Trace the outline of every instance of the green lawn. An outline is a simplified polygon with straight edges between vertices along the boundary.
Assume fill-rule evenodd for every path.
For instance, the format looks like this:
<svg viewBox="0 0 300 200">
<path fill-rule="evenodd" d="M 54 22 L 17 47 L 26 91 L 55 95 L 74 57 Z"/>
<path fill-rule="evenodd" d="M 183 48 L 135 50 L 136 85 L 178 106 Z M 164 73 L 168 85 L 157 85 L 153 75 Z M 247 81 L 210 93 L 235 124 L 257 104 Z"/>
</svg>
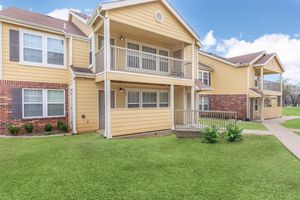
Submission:
<svg viewBox="0 0 300 200">
<path fill-rule="evenodd" d="M 254 130 L 267 130 L 267 129 L 262 123 L 258 122 L 249 122 L 239 121 L 238 123 L 239 127 L 243 129 Z"/>
<path fill-rule="evenodd" d="M 300 136 L 300 132 L 294 132 L 297 134 Z"/>
<path fill-rule="evenodd" d="M 283 114 L 289 116 L 300 116 L 300 107 L 284 107 L 283 110 Z"/>
<path fill-rule="evenodd" d="M 297 199 L 300 195 L 300 161 L 291 155 L 278 140 L 271 136 L 244 136 L 244 140 L 238 143 L 222 142 L 218 144 L 210 144 L 202 143 L 200 139 L 178 139 L 174 136 L 147 139 L 127 140 L 104 140 L 96 134 L 85 134 L 87 135 L 30 139 L 0 139 L 0 192 L 1 200 L 35 199 L 39 200 L 48 199 L 148 199 L 272 199 Z"/>
<path fill-rule="evenodd" d="M 290 120 L 283 122 L 282 125 L 287 128 L 294 129 L 300 129 L 300 118 L 292 120 Z"/>
</svg>

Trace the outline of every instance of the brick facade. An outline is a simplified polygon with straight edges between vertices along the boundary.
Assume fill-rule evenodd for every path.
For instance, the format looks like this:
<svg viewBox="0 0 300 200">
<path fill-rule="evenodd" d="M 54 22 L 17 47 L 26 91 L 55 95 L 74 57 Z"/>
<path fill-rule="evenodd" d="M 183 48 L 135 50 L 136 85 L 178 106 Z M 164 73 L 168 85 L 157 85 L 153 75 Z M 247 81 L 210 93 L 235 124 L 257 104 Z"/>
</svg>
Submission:
<svg viewBox="0 0 300 200">
<path fill-rule="evenodd" d="M 33 82 L 18 81 L 0 80 L 0 135 L 8 134 L 6 127 L 7 125 L 12 124 L 20 127 L 25 124 L 30 123 L 34 124 L 34 133 L 42 132 L 45 124 L 49 123 L 53 126 L 53 130 L 55 130 L 57 121 L 60 120 L 68 124 L 68 85 L 66 84 L 49 83 Z M 65 117 L 55 118 L 30 119 L 12 119 L 12 90 L 16 88 L 29 88 L 52 89 L 65 89 L 65 101 L 66 99 L 65 106 L 66 110 L 65 111 Z M 19 134 L 23 134 L 24 132 L 21 128 Z"/>
<path fill-rule="evenodd" d="M 207 97 L 209 98 L 209 102 L 210 110 L 215 111 L 232 111 L 237 112 L 237 115 L 238 119 L 246 119 L 247 117 L 247 95 L 239 94 L 231 94 L 227 95 L 198 95 L 201 97 Z"/>
</svg>

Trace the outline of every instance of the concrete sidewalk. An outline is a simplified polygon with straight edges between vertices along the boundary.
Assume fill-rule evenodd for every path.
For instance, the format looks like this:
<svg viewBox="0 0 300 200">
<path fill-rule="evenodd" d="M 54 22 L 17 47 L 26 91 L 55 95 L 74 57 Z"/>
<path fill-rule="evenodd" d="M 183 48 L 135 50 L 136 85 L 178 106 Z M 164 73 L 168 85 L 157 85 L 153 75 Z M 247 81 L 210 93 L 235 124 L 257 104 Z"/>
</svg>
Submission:
<svg viewBox="0 0 300 200">
<path fill-rule="evenodd" d="M 290 116 L 286 117 L 286 116 L 281 118 L 275 119 L 265 120 L 263 123 L 268 130 L 281 141 L 283 145 L 285 145 L 288 150 L 292 153 L 299 159 L 300 159 L 300 136 L 294 133 L 295 132 L 291 129 L 288 129 L 282 126 L 281 123 L 285 121 L 300 118 L 298 117 L 292 117 Z"/>
</svg>

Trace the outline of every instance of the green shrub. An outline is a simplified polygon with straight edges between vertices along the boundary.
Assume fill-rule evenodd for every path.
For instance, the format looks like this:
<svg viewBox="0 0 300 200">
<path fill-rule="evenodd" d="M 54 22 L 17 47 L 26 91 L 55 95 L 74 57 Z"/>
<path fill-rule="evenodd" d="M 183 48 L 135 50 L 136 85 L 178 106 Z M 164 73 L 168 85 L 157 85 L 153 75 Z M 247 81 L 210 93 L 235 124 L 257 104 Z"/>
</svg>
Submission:
<svg viewBox="0 0 300 200">
<path fill-rule="evenodd" d="M 51 124 L 47 124 L 44 126 L 44 130 L 47 132 L 48 132 L 52 131 L 52 125 Z"/>
<path fill-rule="evenodd" d="M 19 130 L 20 132 L 20 128 L 15 126 L 11 124 L 12 125 L 8 125 L 7 128 L 7 129 L 11 135 L 15 135 L 18 134 Z"/>
<path fill-rule="evenodd" d="M 240 129 L 237 125 L 231 124 L 227 126 L 226 129 L 225 135 L 225 139 L 231 142 L 238 141 L 236 140 L 241 140 L 242 138 L 242 133 L 243 129 Z"/>
<path fill-rule="evenodd" d="M 27 134 L 31 134 L 33 132 L 34 126 L 33 124 L 27 124 L 23 125 L 23 127 Z"/>
<path fill-rule="evenodd" d="M 60 129 L 60 125 L 61 126 L 65 123 L 60 120 L 58 120 L 57 123 L 57 129 Z"/>
<path fill-rule="evenodd" d="M 60 121 L 57 123 L 57 127 L 60 131 L 64 132 L 68 132 L 68 128 L 67 124 Z"/>
<path fill-rule="evenodd" d="M 219 138 L 219 134 L 218 129 L 214 124 L 213 126 L 209 127 L 203 129 L 202 133 L 204 138 L 204 142 L 211 143 L 217 143 Z"/>
</svg>

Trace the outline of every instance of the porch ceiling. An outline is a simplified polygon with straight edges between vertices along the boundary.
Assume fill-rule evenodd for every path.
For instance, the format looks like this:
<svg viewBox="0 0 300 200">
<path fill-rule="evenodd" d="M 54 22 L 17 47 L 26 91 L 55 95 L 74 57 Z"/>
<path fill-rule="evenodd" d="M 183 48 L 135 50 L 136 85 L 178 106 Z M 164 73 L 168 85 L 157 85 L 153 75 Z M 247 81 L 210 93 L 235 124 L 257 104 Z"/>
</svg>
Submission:
<svg viewBox="0 0 300 200">
<path fill-rule="evenodd" d="M 183 41 L 181 41 L 152 32 L 132 26 L 115 21 L 111 20 L 111 26 L 110 24 L 111 30 L 111 35 L 116 35 L 119 37 L 115 39 L 120 39 L 121 35 L 122 37 L 123 35 L 124 39 L 128 39 L 140 41 L 151 44 L 154 43 L 160 43 L 161 47 L 169 48 L 171 46 L 178 45 L 179 43 L 183 43 Z"/>
</svg>

